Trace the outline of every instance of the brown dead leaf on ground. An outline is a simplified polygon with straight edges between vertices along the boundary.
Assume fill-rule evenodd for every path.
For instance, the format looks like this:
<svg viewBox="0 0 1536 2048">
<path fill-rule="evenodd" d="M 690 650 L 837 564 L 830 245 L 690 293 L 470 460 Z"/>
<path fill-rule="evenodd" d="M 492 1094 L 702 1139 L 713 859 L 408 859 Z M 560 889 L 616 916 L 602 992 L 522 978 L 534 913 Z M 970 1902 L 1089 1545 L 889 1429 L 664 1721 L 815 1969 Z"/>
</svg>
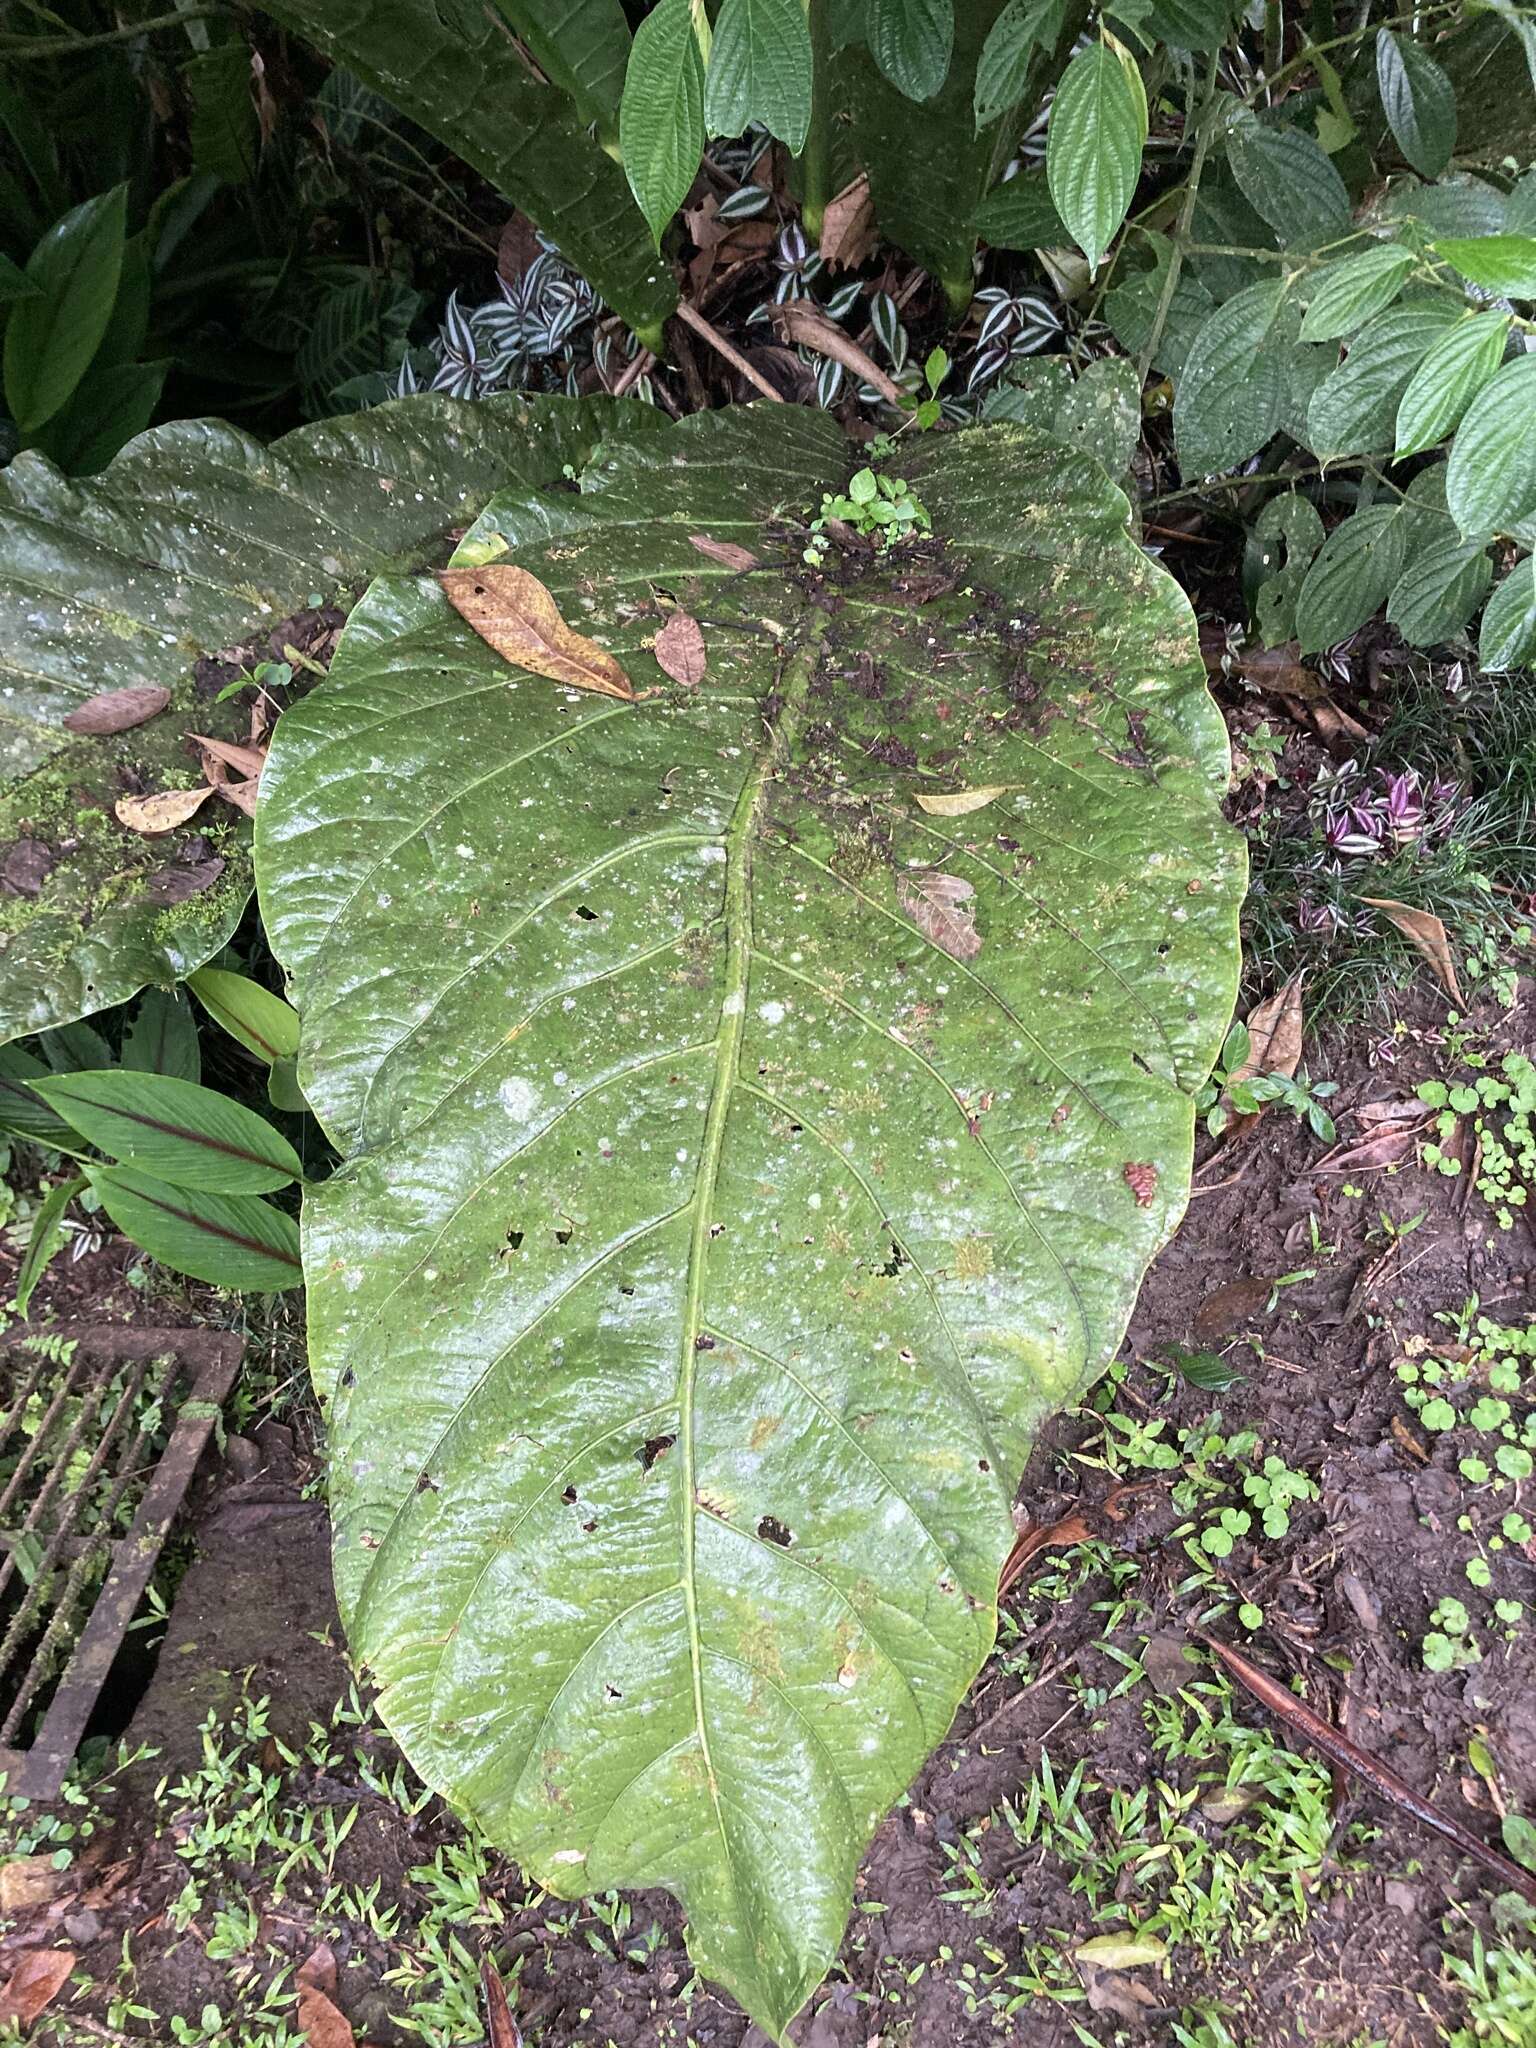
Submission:
<svg viewBox="0 0 1536 2048">
<path fill-rule="evenodd" d="M 1228 1088 L 1239 1082 L 1275 1072 L 1293 1078 L 1299 1063 L 1303 1040 L 1302 977 L 1294 977 L 1278 993 L 1255 1006 L 1245 1021 L 1250 1039 L 1249 1055 L 1228 1079 Z"/>
<path fill-rule="evenodd" d="M 1246 1276 L 1223 1284 L 1204 1297 L 1193 1319 L 1192 1333 L 1198 1341 L 1208 1343 L 1232 1333 L 1264 1307 L 1272 1290 L 1272 1281 L 1259 1276 Z"/>
<path fill-rule="evenodd" d="M 310 2048 L 357 2048 L 356 2035 L 350 2023 L 328 1995 L 316 1985 L 305 1981 L 301 1973 L 297 1981 L 298 2004 L 297 2013 L 298 2026 Z"/>
<path fill-rule="evenodd" d="M 77 1960 L 75 1952 L 67 1948 L 23 1950 L 18 1956 L 11 1975 L 0 1995 L 0 2022 L 18 2022 L 24 2029 L 37 2019 L 56 1998 L 67 1982 Z"/>
<path fill-rule="evenodd" d="M 335 1994 L 338 1983 L 338 1968 L 335 1953 L 329 1943 L 320 1943 L 312 1952 L 295 1973 L 298 1984 L 308 1985 L 328 1996 Z"/>
<path fill-rule="evenodd" d="M 0 1912 L 11 1914 L 28 1910 L 47 1903 L 59 1895 L 70 1884 L 69 1872 L 58 1870 L 51 1856 L 20 1856 L 0 1866 Z"/>
<path fill-rule="evenodd" d="M 206 784 L 196 789 L 172 790 L 147 795 L 119 798 L 113 807 L 120 824 L 144 837 L 163 837 L 189 820 L 213 793 L 211 786 Z"/>
<path fill-rule="evenodd" d="M 691 545 L 699 552 L 724 567 L 739 571 L 749 570 L 759 566 L 759 559 L 746 548 L 735 543 L 723 542 L 702 534 L 692 534 L 688 536 Z"/>
<path fill-rule="evenodd" d="M 192 733 L 187 736 L 207 754 L 236 771 L 244 777 L 259 777 L 266 762 L 266 749 L 235 744 L 197 733 Z"/>
<path fill-rule="evenodd" d="M 671 679 L 695 688 L 702 680 L 707 670 L 707 652 L 700 624 L 691 614 L 679 609 L 670 615 L 656 637 L 654 651 L 659 665 Z"/>
<path fill-rule="evenodd" d="M 873 387 L 889 404 L 900 404 L 901 393 L 889 375 L 843 330 L 804 300 L 794 300 L 769 307 L 770 319 L 785 339 L 840 363 L 857 378 Z"/>
<path fill-rule="evenodd" d="M 1399 930 L 1429 963 L 1445 990 L 1458 1005 L 1464 1002 L 1446 929 L 1441 919 L 1429 912 L 1418 909 L 1393 899 L 1376 899 L 1361 897 L 1362 902 L 1380 911 L 1395 928 Z"/>
<path fill-rule="evenodd" d="M 877 236 L 876 217 L 867 174 L 861 173 L 829 201 L 824 210 L 818 254 L 829 268 L 859 268 L 873 252 Z"/>
<path fill-rule="evenodd" d="M 503 1982 L 488 1956 L 481 1961 L 481 1981 L 486 2004 L 489 2033 L 489 2048 L 522 2048 L 523 2038 L 511 2011 Z"/>
<path fill-rule="evenodd" d="M 941 950 L 960 961 L 968 961 L 978 955 L 983 941 L 976 928 L 973 885 L 962 878 L 936 871 L 924 871 L 902 879 L 898 885 L 898 897 L 902 908 L 921 932 Z"/>
<path fill-rule="evenodd" d="M 139 686 L 99 693 L 71 712 L 63 720 L 66 729 L 76 734 L 100 736 L 116 734 L 137 727 L 165 709 L 171 701 L 171 691 L 161 686 Z"/>
<path fill-rule="evenodd" d="M 572 687 L 630 701 L 636 694 L 624 670 L 612 655 L 566 625 L 550 592 L 532 573 L 510 564 L 492 564 L 478 568 L 445 570 L 437 578 L 447 598 L 475 632 L 509 663 Z"/>
</svg>

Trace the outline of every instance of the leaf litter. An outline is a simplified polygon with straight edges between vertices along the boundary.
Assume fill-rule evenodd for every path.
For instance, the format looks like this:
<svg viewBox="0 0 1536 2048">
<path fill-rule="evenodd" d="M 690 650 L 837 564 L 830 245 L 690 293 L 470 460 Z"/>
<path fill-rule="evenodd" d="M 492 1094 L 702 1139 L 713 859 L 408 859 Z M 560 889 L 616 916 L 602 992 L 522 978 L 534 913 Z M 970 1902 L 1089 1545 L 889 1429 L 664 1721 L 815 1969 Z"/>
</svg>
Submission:
<svg viewBox="0 0 1536 2048">
<path fill-rule="evenodd" d="M 707 650 L 698 620 L 684 610 L 673 611 L 656 636 L 654 651 L 659 665 L 670 678 L 689 687 L 697 687 L 707 671 Z"/>
<path fill-rule="evenodd" d="M 569 686 L 630 701 L 636 696 L 631 681 L 615 657 L 567 625 L 551 593 L 532 573 L 508 563 L 448 570 L 437 577 L 446 597 L 474 632 L 509 663 Z"/>
<path fill-rule="evenodd" d="M 973 885 L 962 878 L 938 871 L 923 871 L 902 879 L 897 887 L 901 907 L 924 936 L 948 955 L 963 962 L 975 958 L 983 943 L 976 926 Z"/>
</svg>

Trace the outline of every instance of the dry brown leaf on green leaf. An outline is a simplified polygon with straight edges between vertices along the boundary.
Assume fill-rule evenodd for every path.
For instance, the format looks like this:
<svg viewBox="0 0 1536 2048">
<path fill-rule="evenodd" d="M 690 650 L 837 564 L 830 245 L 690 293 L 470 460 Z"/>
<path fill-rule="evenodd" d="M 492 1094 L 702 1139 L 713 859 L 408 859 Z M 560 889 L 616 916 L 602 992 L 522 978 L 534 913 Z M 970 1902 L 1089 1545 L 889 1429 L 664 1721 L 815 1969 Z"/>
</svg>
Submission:
<svg viewBox="0 0 1536 2048">
<path fill-rule="evenodd" d="M 132 831 L 146 837 L 164 836 L 189 820 L 213 792 L 211 786 L 205 784 L 199 788 L 163 791 L 148 795 L 119 798 L 113 807 L 119 822 Z"/>
<path fill-rule="evenodd" d="M 983 942 L 976 928 L 973 885 L 962 878 L 936 871 L 922 871 L 901 880 L 898 890 L 900 905 L 919 930 L 944 952 L 962 962 L 975 958 Z"/>
<path fill-rule="evenodd" d="M 1445 990 L 1458 1005 L 1464 1001 L 1457 977 L 1454 958 L 1444 924 L 1439 917 L 1393 899 L 1360 898 L 1362 902 L 1380 911 L 1396 929 L 1400 931 L 1430 964 Z"/>
<path fill-rule="evenodd" d="M 707 669 L 707 650 L 699 623 L 691 614 L 679 609 L 671 614 L 656 636 L 654 651 L 660 668 L 673 680 L 694 688 L 702 681 Z"/>
<path fill-rule="evenodd" d="M 144 685 L 103 692 L 89 699 L 66 716 L 62 722 L 67 730 L 80 735 L 105 736 L 127 731 L 145 722 L 166 708 L 171 700 L 171 690 L 159 685 Z"/>
<path fill-rule="evenodd" d="M 982 808 L 1009 792 L 1013 785 L 1000 785 L 936 794 L 918 794 L 915 799 L 919 807 L 928 814 L 948 817 L 963 816 Z"/>
<path fill-rule="evenodd" d="M 876 217 L 867 174 L 861 174 L 828 202 L 824 210 L 819 252 L 822 262 L 830 268 L 857 268 L 865 262 L 873 251 L 877 237 Z"/>
<path fill-rule="evenodd" d="M 692 534 L 687 537 L 691 546 L 708 558 L 729 569 L 744 571 L 759 567 L 758 557 L 746 548 L 736 543 L 719 541 L 705 534 Z"/>
<path fill-rule="evenodd" d="M 628 700 L 636 695 L 624 670 L 612 655 L 568 626 L 548 590 L 532 573 L 507 563 L 445 571 L 437 578 L 450 603 L 481 638 L 511 664 L 570 686 Z"/>
<path fill-rule="evenodd" d="M 0 1993 L 0 2022 L 18 2022 L 24 2029 L 37 2019 L 55 1999 L 68 1981 L 77 1960 L 75 1952 L 67 1948 L 39 1949 L 20 1951 L 9 1979 Z"/>
</svg>

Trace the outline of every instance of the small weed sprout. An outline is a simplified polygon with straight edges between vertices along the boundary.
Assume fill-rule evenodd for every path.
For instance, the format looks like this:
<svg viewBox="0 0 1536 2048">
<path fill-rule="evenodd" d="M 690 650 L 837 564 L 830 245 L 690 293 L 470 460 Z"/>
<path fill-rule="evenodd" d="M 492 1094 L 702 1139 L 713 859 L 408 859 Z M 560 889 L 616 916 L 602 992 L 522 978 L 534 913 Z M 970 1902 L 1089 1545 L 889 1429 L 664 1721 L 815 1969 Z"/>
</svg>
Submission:
<svg viewBox="0 0 1536 2048">
<path fill-rule="evenodd" d="M 904 479 L 881 475 L 866 467 L 854 473 L 845 495 L 823 494 L 820 512 L 809 524 L 813 538 L 804 550 L 803 559 L 814 568 L 821 568 L 827 559 L 828 529 L 834 524 L 844 525 L 862 538 L 873 539 L 883 551 L 921 532 L 931 532 L 930 516 Z"/>
</svg>

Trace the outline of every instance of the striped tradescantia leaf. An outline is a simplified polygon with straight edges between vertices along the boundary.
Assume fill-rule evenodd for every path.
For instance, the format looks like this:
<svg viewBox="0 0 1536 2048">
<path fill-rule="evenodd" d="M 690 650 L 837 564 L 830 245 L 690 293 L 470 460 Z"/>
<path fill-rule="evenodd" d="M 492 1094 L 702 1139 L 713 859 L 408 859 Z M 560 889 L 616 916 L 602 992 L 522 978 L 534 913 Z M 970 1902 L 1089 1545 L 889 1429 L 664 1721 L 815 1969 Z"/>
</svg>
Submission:
<svg viewBox="0 0 1536 2048">
<path fill-rule="evenodd" d="M 902 459 L 934 540 L 807 574 L 800 521 L 863 463 L 824 415 L 776 408 L 707 414 L 600 461 L 582 496 L 500 495 L 464 541 L 461 562 L 520 566 L 628 670 L 636 702 L 570 690 L 499 661 L 428 579 L 380 579 L 351 619 L 329 683 L 286 716 L 256 826 L 263 913 L 301 1009 L 303 1090 L 350 1162 L 306 1201 L 305 1250 L 313 1365 L 332 1420 L 336 1582 L 351 1641 L 414 1765 L 560 1896 L 659 1883 L 683 1899 L 694 1957 L 778 2040 L 837 1952 L 862 1847 L 943 1733 L 991 1645 L 1013 1493 L 1037 1427 L 1112 1355 L 1145 1265 L 1183 1212 L 1194 1107 L 1233 1003 L 1242 856 L 1218 814 L 1228 763 L 1184 598 L 1125 535 L 1126 503 L 1093 462 L 1008 424 L 926 439 Z M 670 681 L 651 649 L 672 605 L 702 622 L 708 665 L 693 687 Z M 946 815 L 933 796 L 986 792 Z"/>
</svg>

